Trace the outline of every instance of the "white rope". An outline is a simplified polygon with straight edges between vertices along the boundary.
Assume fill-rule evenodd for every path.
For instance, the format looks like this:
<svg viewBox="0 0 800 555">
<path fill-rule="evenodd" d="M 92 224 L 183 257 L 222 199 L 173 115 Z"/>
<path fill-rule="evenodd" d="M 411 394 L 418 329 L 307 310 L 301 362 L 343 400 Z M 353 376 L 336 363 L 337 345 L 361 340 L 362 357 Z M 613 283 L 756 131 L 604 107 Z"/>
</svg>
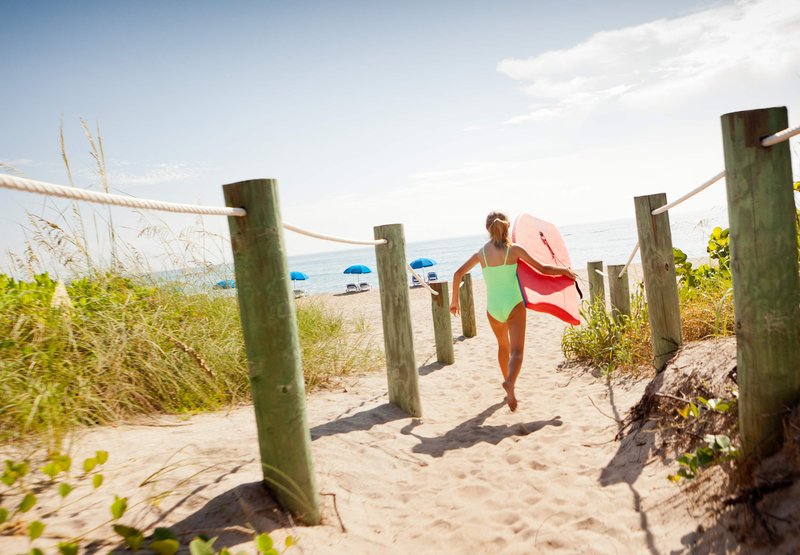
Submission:
<svg viewBox="0 0 800 555">
<path fill-rule="evenodd" d="M 722 171 L 695 189 L 684 195 L 675 201 L 653 210 L 652 215 L 658 215 L 665 212 L 687 200 L 707 188 L 721 179 L 726 175 L 726 171 Z"/>
<path fill-rule="evenodd" d="M 297 227 L 284 222 L 284 228 L 291 231 L 311 237 L 334 242 L 358 245 L 378 245 L 387 243 L 387 239 L 367 240 L 356 240 L 323 234 L 314 232 Z"/>
<path fill-rule="evenodd" d="M 622 278 L 625 273 L 631 264 L 635 256 L 639 249 L 639 242 L 637 242 L 627 262 L 619 274 L 618 278 Z"/>
<path fill-rule="evenodd" d="M 0 188 L 2 188 L 100 204 L 182 213 L 209 215 L 220 215 L 242 217 L 246 215 L 246 210 L 242 208 L 226 207 L 210 207 L 158 201 L 98 192 L 48 183 L 4 174 L 0 174 Z M 297 233 L 325 240 L 356 245 L 376 245 L 388 243 L 385 239 L 373 240 L 354 240 L 312 232 L 284 222 L 284 228 Z"/>
<path fill-rule="evenodd" d="M 769 147 L 779 143 L 783 142 L 796 135 L 800 134 L 800 125 L 788 128 L 769 136 L 765 138 L 761 141 L 762 146 Z"/>
<path fill-rule="evenodd" d="M 604 277 L 608 277 L 607 274 L 602 271 L 598 269 L 595 269 L 595 272 L 600 275 Z"/>
<path fill-rule="evenodd" d="M 0 188 L 15 190 L 63 198 L 102 204 L 180 213 L 184 213 L 208 215 L 223 215 L 241 217 L 246 215 L 246 211 L 242 208 L 218 207 L 209 207 L 158 201 L 98 192 L 72 187 L 68 187 L 4 174 L 0 174 Z"/>
<path fill-rule="evenodd" d="M 423 278 L 418 274 L 415 271 L 409 264 L 408 268 L 413 275 L 417 278 L 418 282 L 426 288 L 434 295 L 439 295 L 439 293 L 430 287 L 427 282 L 425 282 Z"/>
</svg>

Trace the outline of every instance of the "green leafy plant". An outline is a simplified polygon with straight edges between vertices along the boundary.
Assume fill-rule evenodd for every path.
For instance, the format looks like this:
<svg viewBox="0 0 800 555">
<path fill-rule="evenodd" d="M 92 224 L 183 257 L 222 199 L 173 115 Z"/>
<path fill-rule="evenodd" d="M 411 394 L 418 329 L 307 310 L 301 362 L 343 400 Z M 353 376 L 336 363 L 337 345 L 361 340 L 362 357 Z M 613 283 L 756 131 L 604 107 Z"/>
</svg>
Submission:
<svg viewBox="0 0 800 555">
<path fill-rule="evenodd" d="M 682 479 L 692 480 L 696 478 L 701 471 L 713 465 L 734 459 L 740 454 L 733 445 L 730 438 L 726 435 L 720 434 L 708 434 L 703 437 L 704 445 L 684 454 L 677 459 L 680 467 L 676 474 L 668 476 L 671 481 L 678 482 Z"/>
<path fill-rule="evenodd" d="M 652 356 L 649 340 L 649 329 L 646 305 L 640 289 L 632 297 L 630 317 L 623 315 L 615 318 L 606 311 L 605 304 L 599 301 L 592 304 L 584 302 L 581 312 L 585 325 L 566 329 L 562 337 L 562 350 L 567 360 L 590 363 L 599 367 L 606 372 L 618 368 L 634 368 L 648 362 Z"/>
<path fill-rule="evenodd" d="M 65 479 L 70 478 L 80 484 L 101 476 L 98 471 L 109 460 L 108 452 L 100 450 L 84 460 L 81 475 L 69 476 L 73 461 L 69 456 L 56 452 L 49 455 L 46 462 L 38 467 L 38 473 L 33 475 L 29 472 L 31 466 L 28 461 L 17 462 L 6 459 L 3 483 L 7 489 L 0 493 L 0 499 L 15 498 L 19 500 L 13 511 L 0 506 L 0 535 L 23 529 L 31 543 L 41 539 L 47 527 L 47 520 L 60 512 L 65 506 L 50 508 L 42 505 L 41 499 L 54 499 L 46 493 L 54 488 L 62 501 L 68 494 L 62 494 L 66 482 L 59 482 L 54 479 L 64 474 Z M 143 529 L 118 522 L 127 514 L 129 507 L 128 497 L 116 495 L 109 506 L 110 519 L 101 526 L 109 525 L 126 547 L 134 551 L 145 549 L 158 555 L 174 555 L 181 549 L 181 543 L 173 529 L 166 527 L 157 527 L 149 534 Z M 296 544 L 296 538 L 290 535 L 285 539 L 283 549 L 279 551 L 270 535 L 263 533 L 253 536 L 253 544 L 257 553 L 261 555 L 280 555 Z M 188 546 L 191 554 L 232 555 L 228 548 L 214 549 L 215 539 L 198 536 Z M 84 535 L 76 530 L 76 538 L 59 542 L 53 547 L 61 555 L 78 555 Z M 27 554 L 46 555 L 46 550 L 33 544 Z M 82 499 L 97 494 L 93 484 L 92 489 Z M 243 550 L 235 555 L 248 555 Z M 68 485 L 69 493 L 74 488 Z"/>
</svg>

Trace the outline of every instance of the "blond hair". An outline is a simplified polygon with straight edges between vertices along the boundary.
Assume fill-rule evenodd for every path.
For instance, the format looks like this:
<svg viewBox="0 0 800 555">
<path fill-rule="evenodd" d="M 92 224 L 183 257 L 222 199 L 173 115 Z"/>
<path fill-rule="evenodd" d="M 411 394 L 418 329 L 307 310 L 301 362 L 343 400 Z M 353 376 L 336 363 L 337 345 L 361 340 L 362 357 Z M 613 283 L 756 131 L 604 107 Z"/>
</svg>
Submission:
<svg viewBox="0 0 800 555">
<path fill-rule="evenodd" d="M 509 238 L 509 233 L 510 223 L 507 216 L 501 212 L 494 211 L 489 213 L 486 219 L 486 228 L 489 233 L 492 243 L 499 249 L 510 246 L 511 242 Z"/>
</svg>

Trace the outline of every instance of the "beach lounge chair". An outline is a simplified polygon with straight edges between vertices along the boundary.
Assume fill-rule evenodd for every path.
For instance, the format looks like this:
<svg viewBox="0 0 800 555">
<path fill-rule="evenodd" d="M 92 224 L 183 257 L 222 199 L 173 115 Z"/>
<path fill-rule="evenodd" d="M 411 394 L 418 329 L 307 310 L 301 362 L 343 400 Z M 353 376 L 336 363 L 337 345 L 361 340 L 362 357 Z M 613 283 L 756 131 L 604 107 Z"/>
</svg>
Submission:
<svg viewBox="0 0 800 555">
<path fill-rule="evenodd" d="M 421 287 L 421 283 L 419 281 L 416 277 L 412 275 L 412 280 L 411 287 L 413 288 L 417 287 Z"/>
<path fill-rule="evenodd" d="M 354 283 L 350 283 L 346 285 L 346 293 L 356 293 L 360 291 L 359 286 Z"/>
<path fill-rule="evenodd" d="M 361 292 L 369 291 L 371 290 L 371 286 L 370 284 L 366 282 L 363 282 L 359 284 L 359 288 Z"/>
<path fill-rule="evenodd" d="M 294 289 L 294 296 L 295 298 L 299 298 L 304 297 L 308 295 L 308 291 L 307 290 L 299 289 Z"/>
<path fill-rule="evenodd" d="M 430 282 L 438 281 L 438 276 L 436 272 L 431 271 L 427 273 L 427 281 Z"/>
</svg>

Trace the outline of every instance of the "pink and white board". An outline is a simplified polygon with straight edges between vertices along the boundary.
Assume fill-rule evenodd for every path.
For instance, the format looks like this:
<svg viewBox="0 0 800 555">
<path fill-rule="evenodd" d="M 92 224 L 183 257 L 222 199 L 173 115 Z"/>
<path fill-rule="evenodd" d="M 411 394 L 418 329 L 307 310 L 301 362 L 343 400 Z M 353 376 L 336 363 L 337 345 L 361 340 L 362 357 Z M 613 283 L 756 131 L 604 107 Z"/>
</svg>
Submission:
<svg viewBox="0 0 800 555">
<path fill-rule="evenodd" d="M 580 319 L 578 293 L 574 281 L 566 276 L 550 276 L 539 273 L 523 261 L 519 260 L 517 274 L 526 307 L 535 311 L 547 313 L 573 325 L 580 325 Z M 544 264 L 562 266 L 572 266 L 561 234 L 554 225 L 527 214 L 519 214 L 512 227 L 512 241 L 524 247 L 533 258 Z"/>
</svg>

